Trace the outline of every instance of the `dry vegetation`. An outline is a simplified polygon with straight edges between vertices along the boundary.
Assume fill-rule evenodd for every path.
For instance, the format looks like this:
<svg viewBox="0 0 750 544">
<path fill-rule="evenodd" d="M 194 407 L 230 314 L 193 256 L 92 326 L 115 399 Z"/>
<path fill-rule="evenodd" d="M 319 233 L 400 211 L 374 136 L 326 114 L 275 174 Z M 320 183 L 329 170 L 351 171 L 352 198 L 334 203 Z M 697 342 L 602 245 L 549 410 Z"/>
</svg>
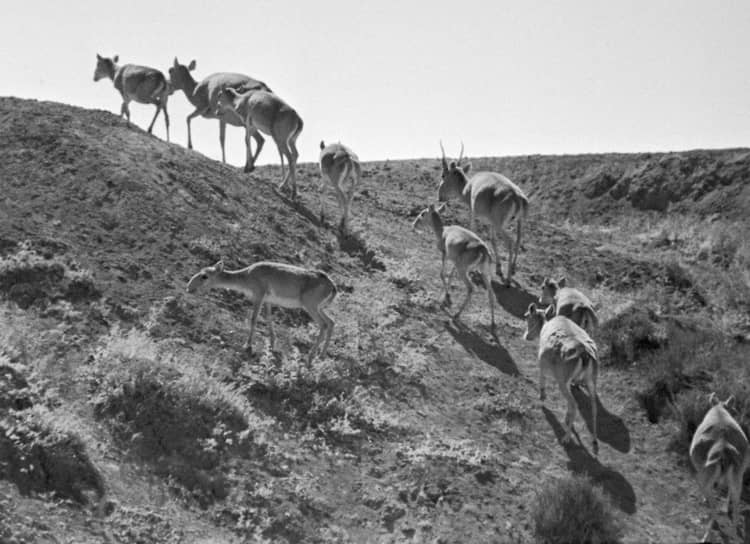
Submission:
<svg viewBox="0 0 750 544">
<path fill-rule="evenodd" d="M 0 171 L 5 199 L 0 201 L 0 541 L 5 542 L 544 542 L 683 542 L 697 539 L 706 512 L 687 465 L 687 444 L 708 406 L 706 392 L 736 395 L 735 417 L 749 427 L 750 242 L 745 238 L 750 151 L 740 150 L 670 154 L 476 159 L 474 169 L 495 168 L 517 181 L 532 198 L 531 214 L 514 286 L 493 285 L 498 302 L 498 337 L 493 339 L 485 297 L 476 296 L 459 324 L 440 307 L 439 266 L 431 240 L 410 230 L 410 220 L 435 194 L 438 160 L 363 164 L 363 186 L 353 202 L 352 233 L 339 237 L 335 226 L 317 222 L 317 166 L 299 165 L 300 205 L 293 205 L 271 190 L 278 170 L 267 166 L 250 176 L 144 134 L 107 113 L 17 99 L 0 99 Z M 543 409 L 538 403 L 536 347 L 522 340 L 523 313 L 545 277 L 561 275 L 595 301 L 602 325 L 595 335 L 602 358 L 599 417 L 600 457 L 596 460 L 583 445 L 561 445 L 563 400 L 554 394 Z M 317 330 L 301 311 L 276 310 L 277 347 L 270 351 L 263 321 L 252 357 L 242 351 L 251 304 L 240 295 L 216 290 L 197 297 L 184 292 L 189 275 L 223 257 L 230 268 L 265 259 L 317 267 L 329 273 L 340 292 L 330 311 L 337 324 L 328 356 L 309 367 L 303 361 Z M 465 223 L 467 214 L 459 204 L 448 207 L 447 223 Z M 585 395 L 576 395 L 587 426 L 591 408 Z"/>
</svg>

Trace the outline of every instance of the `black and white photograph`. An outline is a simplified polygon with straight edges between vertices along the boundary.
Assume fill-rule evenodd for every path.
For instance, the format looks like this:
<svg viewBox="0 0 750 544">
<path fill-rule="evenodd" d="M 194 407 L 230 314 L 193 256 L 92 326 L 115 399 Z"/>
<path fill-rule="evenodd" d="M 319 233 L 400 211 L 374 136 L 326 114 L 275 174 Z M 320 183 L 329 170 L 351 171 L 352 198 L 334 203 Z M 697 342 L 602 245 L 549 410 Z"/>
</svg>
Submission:
<svg viewBox="0 0 750 544">
<path fill-rule="evenodd" d="M 677 544 L 695 542 L 750 544 L 750 162 L 750 4 L 749 0 L 517 1 L 274 1 L 28 0 L 5 3 L 0 16 L 0 544 Z"/>
</svg>

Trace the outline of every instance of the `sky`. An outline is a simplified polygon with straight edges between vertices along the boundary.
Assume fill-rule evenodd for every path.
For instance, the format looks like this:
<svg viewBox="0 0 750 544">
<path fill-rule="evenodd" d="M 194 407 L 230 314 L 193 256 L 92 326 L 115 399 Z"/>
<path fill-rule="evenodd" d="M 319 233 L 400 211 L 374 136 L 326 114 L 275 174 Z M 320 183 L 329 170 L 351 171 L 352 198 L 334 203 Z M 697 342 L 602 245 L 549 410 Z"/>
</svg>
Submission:
<svg viewBox="0 0 750 544">
<path fill-rule="evenodd" d="M 176 55 L 182 63 L 197 60 L 194 77 L 199 80 L 213 72 L 241 72 L 263 81 L 298 111 L 306 124 L 298 140 L 301 161 L 317 161 L 320 140 L 345 142 L 364 160 L 439 157 L 441 139 L 449 156 L 456 156 L 463 140 L 468 157 L 602 152 L 657 151 L 750 146 L 750 0 L 511 1 L 502 0 L 447 2 L 406 0 L 352 1 L 204 0 L 112 2 L 108 0 L 53 1 L 25 0 L 7 4 L 0 22 L 0 95 L 56 101 L 119 113 L 121 99 L 109 80 L 93 82 L 96 54 L 120 56 L 120 62 L 147 65 L 167 71 Z M 199 118 L 192 123 L 194 149 L 219 159 L 218 121 Z M 186 145 L 186 117 L 193 109 L 179 90 L 169 98 L 172 142 Z M 244 164 L 244 129 L 230 127 L 227 132 L 228 162 Z M 132 103 L 132 121 L 146 129 L 155 107 Z M 258 164 L 277 163 L 279 157 L 269 136 Z M 155 125 L 155 135 L 165 137 L 162 118 Z"/>
</svg>

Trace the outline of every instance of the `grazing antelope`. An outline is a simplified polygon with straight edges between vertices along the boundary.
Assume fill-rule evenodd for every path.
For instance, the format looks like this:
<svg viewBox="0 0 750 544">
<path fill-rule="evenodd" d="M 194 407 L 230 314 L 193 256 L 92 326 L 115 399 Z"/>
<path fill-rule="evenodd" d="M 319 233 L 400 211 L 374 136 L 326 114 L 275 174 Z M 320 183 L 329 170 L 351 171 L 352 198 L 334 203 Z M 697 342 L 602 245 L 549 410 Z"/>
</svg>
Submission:
<svg viewBox="0 0 750 544">
<path fill-rule="evenodd" d="M 711 407 L 704 417 L 694 434 L 689 451 L 692 464 L 696 471 L 698 483 L 711 508 L 711 513 L 703 541 L 706 541 L 712 528 L 716 515 L 712 493 L 714 486 L 717 482 L 724 483 L 728 487 L 727 512 L 733 523 L 737 524 L 737 516 L 739 512 L 744 473 L 750 462 L 748 440 L 742 429 L 726 408 L 734 398 L 730 396 L 726 401 L 720 401 L 713 392 L 709 399 Z"/>
<path fill-rule="evenodd" d="M 442 257 L 442 262 L 440 275 L 445 289 L 445 304 L 450 306 L 449 282 L 446 278 L 446 258 L 453 262 L 456 270 L 466 286 L 467 290 L 466 298 L 455 315 L 456 320 L 468 304 L 473 292 L 473 284 L 468 274 L 473 270 L 478 270 L 481 274 L 488 294 L 493 332 L 495 328 L 494 303 L 494 296 L 491 284 L 492 273 L 491 268 L 492 259 L 487 245 L 474 233 L 458 225 L 444 226 L 439 212 L 445 207 L 445 203 L 436 209 L 432 204 L 422 211 L 413 222 L 413 229 L 427 224 L 432 228 L 436 236 L 438 249 Z"/>
<path fill-rule="evenodd" d="M 196 68 L 196 61 L 192 60 L 189 65 L 182 65 L 175 56 L 173 66 L 169 69 L 170 83 L 174 89 L 182 90 L 190 103 L 195 107 L 195 111 L 188 115 L 187 119 L 188 141 L 188 148 L 192 150 L 191 125 L 191 120 L 198 116 L 211 119 L 218 119 L 220 131 L 219 136 L 223 163 L 226 163 L 225 154 L 225 137 L 227 124 L 240 127 L 245 127 L 243 123 L 234 116 L 220 111 L 217 104 L 220 91 L 228 87 L 244 90 L 257 89 L 271 92 L 269 87 L 264 83 L 242 74 L 232 73 L 215 73 L 208 76 L 199 83 L 189 73 Z M 258 148 L 258 155 L 263 144 L 263 138 L 258 133 L 254 135 Z M 250 148 L 250 135 L 246 134 L 246 145 L 248 156 L 245 165 L 249 164 Z"/>
<path fill-rule="evenodd" d="M 262 147 L 263 139 L 261 135 L 255 157 L 251 157 L 249 142 L 250 135 L 256 136 L 260 132 L 270 135 L 276 144 L 280 155 L 282 175 L 282 181 L 278 189 L 283 188 L 291 179 L 291 187 L 292 199 L 296 199 L 296 166 L 298 155 L 296 140 L 303 128 L 303 121 L 296 111 L 280 98 L 271 92 L 260 90 L 253 90 L 241 93 L 230 87 L 228 87 L 219 93 L 218 104 L 219 109 L 232 115 L 244 124 L 246 131 L 247 153 L 248 161 L 245 167 L 245 171 L 252 171 L 256 159 Z M 288 162 L 289 172 L 284 175 L 284 156 Z"/>
<path fill-rule="evenodd" d="M 528 205 L 528 198 L 518 186 L 501 174 L 485 171 L 477 172 L 469 179 L 467 175 L 471 169 L 471 163 L 460 164 L 463 157 L 463 143 L 458 161 L 448 163 L 441 141 L 442 160 L 442 170 L 441 181 L 438 188 L 438 200 L 442 202 L 456 198 L 462 198 L 470 207 L 470 230 L 475 231 L 475 217 L 484 218 L 490 222 L 490 236 L 494 252 L 498 274 L 502 277 L 500 257 L 497 248 L 496 233 L 505 241 L 508 254 L 508 273 L 504 283 L 509 284 L 515 269 L 521 241 L 523 223 L 527 215 Z M 505 229 L 514 217 L 516 221 L 516 238 L 515 243 Z"/>
<path fill-rule="evenodd" d="M 271 340 L 271 348 L 275 343 L 275 333 L 273 328 L 271 305 L 287 308 L 303 308 L 318 326 L 320 330 L 315 342 L 309 353 L 307 363 L 312 363 L 317 347 L 326 339 L 319 356 L 325 356 L 334 327 L 334 321 L 325 313 L 324 308 L 335 298 L 337 291 L 335 284 L 324 272 L 275 262 L 259 262 L 240 270 L 230 271 L 224 269 L 223 260 L 211 267 L 206 267 L 192 277 L 187 286 L 187 291 L 191 293 L 210 288 L 225 288 L 241 292 L 253 301 L 254 305 L 250 326 L 250 333 L 244 348 L 252 352 L 252 339 L 258 316 L 264 304 L 268 304 L 266 314 Z"/>
<path fill-rule="evenodd" d="M 596 345 L 586 332 L 567 317 L 559 315 L 547 320 L 547 309 L 537 308 L 536 303 L 531 303 L 525 315 L 527 327 L 523 339 L 531 341 L 539 337 L 539 348 L 538 353 L 540 398 L 543 403 L 546 399 L 545 384 L 545 377 L 548 372 L 554 376 L 564 397 L 567 399 L 568 405 L 565 421 L 566 433 L 562 442 L 572 441 L 573 425 L 577 412 L 576 402 L 571 391 L 571 385 L 575 380 L 583 378 L 589 393 L 592 408 L 593 448 L 594 454 L 598 457 L 597 420 L 597 399 L 596 386 L 599 364 Z"/>
<path fill-rule="evenodd" d="M 322 182 L 328 181 L 335 191 L 337 200 L 342 210 L 342 216 L 339 228 L 343 231 L 346 227 L 351 205 L 356 187 L 361 182 L 361 167 L 358 156 L 349 148 L 340 143 L 334 143 L 327 146 L 321 140 L 320 145 L 321 152 L 319 160 Z M 323 183 L 321 183 L 321 223 L 323 219 L 323 204 L 322 195 Z"/>
<path fill-rule="evenodd" d="M 591 302 L 582 292 L 574 288 L 566 287 L 566 277 L 556 281 L 550 278 L 545 278 L 542 285 L 542 293 L 538 300 L 540 304 L 546 306 L 552 306 L 553 315 L 563 315 L 568 318 L 591 334 L 598 325 L 598 318 Z"/>
<path fill-rule="evenodd" d="M 111 58 L 102 57 L 97 53 L 97 62 L 93 78 L 95 82 L 106 77 L 113 81 L 114 86 L 121 94 L 123 101 L 121 108 L 121 114 L 130 122 L 129 102 L 133 101 L 144 104 L 152 104 L 156 106 L 156 111 L 147 131 L 150 135 L 155 122 L 160 112 L 163 111 L 166 129 L 166 138 L 169 142 L 169 118 L 167 110 L 167 103 L 171 90 L 169 83 L 163 73 L 153 68 L 131 64 L 120 66 L 116 64 L 119 59 L 118 54 Z"/>
</svg>

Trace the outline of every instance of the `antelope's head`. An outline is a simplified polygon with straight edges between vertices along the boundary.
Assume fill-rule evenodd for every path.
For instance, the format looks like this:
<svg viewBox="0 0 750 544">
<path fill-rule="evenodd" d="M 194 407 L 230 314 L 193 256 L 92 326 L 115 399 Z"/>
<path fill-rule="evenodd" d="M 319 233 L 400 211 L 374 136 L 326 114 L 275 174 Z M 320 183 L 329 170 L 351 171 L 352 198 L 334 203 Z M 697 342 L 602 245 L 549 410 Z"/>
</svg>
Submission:
<svg viewBox="0 0 750 544">
<path fill-rule="evenodd" d="M 551 278 L 545 278 L 541 287 L 542 293 L 539 299 L 539 303 L 546 306 L 554 303 L 554 300 L 560 288 L 565 287 L 566 283 L 566 278 L 562 277 L 557 281 Z"/>
<path fill-rule="evenodd" d="M 530 303 L 524 317 L 526 320 L 526 330 L 523 336 L 524 340 L 532 341 L 538 338 L 543 327 L 547 320 L 551 319 L 552 315 L 552 305 L 545 308 L 538 307 L 536 303 Z"/>
<path fill-rule="evenodd" d="M 188 66 L 180 64 L 176 56 L 174 59 L 173 66 L 169 68 L 169 78 L 172 88 L 176 90 L 183 90 L 187 88 L 189 82 L 194 78 L 188 73 L 196 68 L 196 61 L 192 60 Z"/>
<path fill-rule="evenodd" d="M 242 100 L 245 95 L 241 93 L 237 90 L 231 87 L 227 87 L 219 92 L 217 100 L 217 110 L 219 113 L 224 112 L 232 114 L 242 121 L 242 117 L 238 111 L 238 108 Z"/>
<path fill-rule="evenodd" d="M 220 260 L 213 266 L 204 268 L 190 279 L 187 285 L 187 293 L 194 293 L 206 289 L 211 288 L 214 284 L 218 275 L 222 273 L 224 269 L 224 263 Z"/>
<path fill-rule="evenodd" d="M 112 79 L 114 76 L 116 63 L 119 59 L 118 54 L 111 58 L 102 57 L 97 53 L 97 62 L 93 78 L 95 82 L 106 77 Z"/>
<path fill-rule="evenodd" d="M 440 221 L 439 212 L 445 208 L 446 204 L 445 202 L 437 208 L 432 204 L 420 212 L 412 224 L 412 228 L 416 230 L 425 226 L 433 227 L 436 221 Z"/>
<path fill-rule="evenodd" d="M 460 156 L 457 161 L 452 161 L 448 163 L 442 143 L 440 141 L 441 152 L 442 152 L 441 162 L 442 168 L 441 181 L 438 188 L 438 201 L 444 202 L 453 198 L 459 198 L 462 194 L 465 187 L 468 181 L 467 175 L 471 168 L 471 163 L 467 162 L 461 164 L 464 148 L 462 143 Z"/>
</svg>

